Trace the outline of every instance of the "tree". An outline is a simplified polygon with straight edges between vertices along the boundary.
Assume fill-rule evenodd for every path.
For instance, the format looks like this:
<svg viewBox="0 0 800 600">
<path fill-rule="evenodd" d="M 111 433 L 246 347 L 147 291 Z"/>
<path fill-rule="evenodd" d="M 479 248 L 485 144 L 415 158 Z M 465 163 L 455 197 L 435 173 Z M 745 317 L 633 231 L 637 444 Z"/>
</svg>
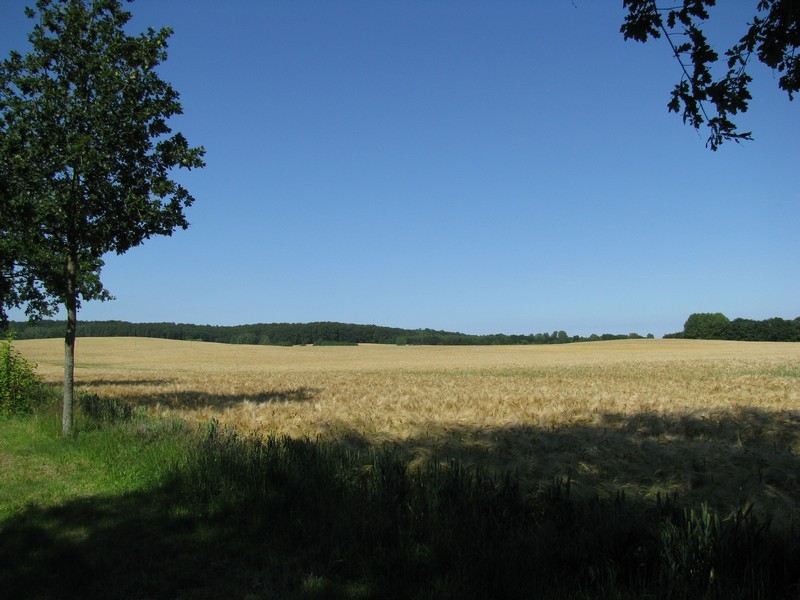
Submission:
<svg viewBox="0 0 800 600">
<path fill-rule="evenodd" d="M 748 87 L 753 78 L 746 71 L 753 54 L 765 65 L 781 74 L 777 85 L 788 94 L 790 101 L 800 89 L 800 54 L 796 51 L 800 43 L 800 4 L 795 0 L 759 0 L 756 6 L 756 13 L 745 34 L 725 54 L 727 58 L 727 72 L 719 78 L 712 75 L 711 68 L 719 59 L 719 55 L 709 44 L 701 25 L 710 18 L 706 8 L 715 5 L 715 0 L 684 0 L 668 3 L 668 7 L 660 8 L 655 0 L 622 0 L 627 12 L 621 31 L 625 38 L 645 42 L 650 38 L 660 38 L 663 33 L 682 69 L 681 80 L 674 86 L 668 108 L 671 112 L 682 113 L 683 121 L 698 130 L 705 125 L 709 131 L 707 146 L 715 150 L 726 140 L 752 140 L 752 132 L 740 132 L 730 117 L 747 110 L 751 95 Z"/>
<path fill-rule="evenodd" d="M 714 340 L 727 339 L 730 327 L 730 320 L 723 313 L 693 313 L 687 320 L 684 325 L 684 337 L 690 339 L 699 339 Z"/>
<path fill-rule="evenodd" d="M 182 112 L 177 92 L 157 75 L 155 68 L 166 59 L 170 29 L 149 30 L 133 38 L 123 31 L 131 16 L 117 0 L 40 0 L 25 14 L 35 22 L 29 38 L 32 51 L 24 56 L 14 51 L 0 66 L 0 168 L 3 176 L 0 251 L 3 293 L 0 306 L 28 305 L 35 315 L 54 311 L 59 304 L 67 308 L 62 433 L 69 436 L 72 426 L 75 339 L 80 301 L 111 298 L 99 279 L 105 253 L 123 253 L 154 235 L 171 235 L 175 229 L 188 227 L 183 210 L 194 202 L 187 190 L 170 178 L 173 169 L 204 167 L 202 147 L 191 148 L 182 133 L 173 133 L 166 120 Z"/>
</svg>

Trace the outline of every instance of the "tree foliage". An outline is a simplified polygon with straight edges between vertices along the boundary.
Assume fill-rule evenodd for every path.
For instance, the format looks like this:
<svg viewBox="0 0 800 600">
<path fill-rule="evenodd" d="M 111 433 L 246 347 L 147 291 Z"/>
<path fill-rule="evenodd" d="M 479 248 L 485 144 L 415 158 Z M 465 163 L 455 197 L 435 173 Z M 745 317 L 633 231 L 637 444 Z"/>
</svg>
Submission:
<svg viewBox="0 0 800 600">
<path fill-rule="evenodd" d="M 118 0 L 40 0 L 25 14 L 34 21 L 28 55 L 13 52 L 0 65 L 0 156 L 3 233 L 0 243 L 0 307 L 25 305 L 30 316 L 39 317 L 62 305 L 67 308 L 64 433 L 71 424 L 72 378 L 69 355 L 73 350 L 80 301 L 110 298 L 99 277 L 105 253 L 123 253 L 154 235 L 169 235 L 177 228 L 187 228 L 184 210 L 194 200 L 187 190 L 171 178 L 173 169 L 202 167 L 203 148 L 191 148 L 182 133 L 172 133 L 167 119 L 182 112 L 177 92 L 157 75 L 156 67 L 166 59 L 170 28 L 129 36 L 124 29 L 131 17 Z"/>
<path fill-rule="evenodd" d="M 684 325 L 684 335 L 686 338 L 699 339 L 722 339 L 731 321 L 722 313 L 693 313 L 687 320 Z"/>
<path fill-rule="evenodd" d="M 707 8 L 715 5 L 715 0 L 683 0 L 661 7 L 656 0 L 622 0 L 627 13 L 621 29 L 624 38 L 644 42 L 651 38 L 666 38 L 682 70 L 680 81 L 674 86 L 668 106 L 669 111 L 682 114 L 683 121 L 698 130 L 705 125 L 709 133 L 707 146 L 715 151 L 725 140 L 752 140 L 752 132 L 741 132 L 733 120 L 734 115 L 747 110 L 751 96 L 749 86 L 753 78 L 746 71 L 754 56 L 765 65 L 779 73 L 778 86 L 787 93 L 791 101 L 800 88 L 800 54 L 796 52 L 800 41 L 800 4 L 795 0 L 758 0 L 752 21 L 738 42 L 725 52 L 727 70 L 720 76 L 711 73 L 720 55 L 710 45 L 703 27 L 710 16 Z"/>
<path fill-rule="evenodd" d="M 686 321 L 683 331 L 665 336 L 669 338 L 748 341 L 800 342 L 800 317 L 790 320 L 777 317 L 761 320 L 757 320 L 738 318 L 731 320 L 722 313 L 693 313 Z"/>
</svg>

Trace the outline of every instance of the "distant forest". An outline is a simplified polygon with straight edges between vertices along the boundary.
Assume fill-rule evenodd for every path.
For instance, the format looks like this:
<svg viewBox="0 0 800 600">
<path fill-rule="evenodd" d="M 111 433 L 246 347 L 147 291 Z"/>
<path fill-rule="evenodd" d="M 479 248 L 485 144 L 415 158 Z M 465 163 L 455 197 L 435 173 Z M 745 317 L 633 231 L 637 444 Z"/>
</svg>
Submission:
<svg viewBox="0 0 800 600">
<path fill-rule="evenodd" d="M 83 321 L 78 328 L 79 337 L 143 337 L 208 342 L 289 346 L 294 345 L 353 345 L 361 343 L 408 345 L 511 345 L 560 344 L 577 342 L 653 338 L 652 334 L 642 336 L 636 333 L 591 335 L 587 337 L 569 335 L 564 331 L 518 335 L 496 334 L 476 335 L 428 329 L 410 329 L 332 322 L 254 324 L 234 326 L 219 326 L 176 323 L 134 323 L 123 321 Z M 665 335 L 664 338 L 752 341 L 800 341 L 800 317 L 793 320 L 774 318 L 761 321 L 739 318 L 731 320 L 722 313 L 694 313 L 687 319 L 683 331 Z M 13 332 L 17 339 L 63 338 L 65 331 L 65 322 L 55 320 L 43 320 L 36 322 L 9 322 L 7 329 Z"/>
<path fill-rule="evenodd" d="M 689 316 L 682 332 L 665 335 L 664 338 L 697 339 L 743 341 L 769 341 L 800 342 L 800 316 L 791 321 L 780 318 L 772 318 L 760 321 L 748 319 L 738 318 L 731 320 L 722 313 L 696 313 Z"/>
<path fill-rule="evenodd" d="M 83 321 L 78 328 L 78 336 L 83 337 L 104 337 L 127 336 L 242 344 L 279 345 L 283 346 L 300 345 L 353 345 L 361 343 L 408 345 L 492 345 L 559 344 L 576 342 L 643 338 L 637 333 L 592 335 L 588 337 L 570 336 L 564 331 L 523 335 L 494 334 L 490 335 L 474 335 L 428 329 L 417 329 L 413 330 L 372 325 L 363 325 L 332 322 L 316 322 L 301 324 L 278 323 L 231 326 L 219 326 L 167 323 L 133 323 L 122 321 Z M 65 332 L 64 321 L 44 320 L 37 322 L 10 322 L 8 328 L 19 339 L 62 338 Z"/>
</svg>

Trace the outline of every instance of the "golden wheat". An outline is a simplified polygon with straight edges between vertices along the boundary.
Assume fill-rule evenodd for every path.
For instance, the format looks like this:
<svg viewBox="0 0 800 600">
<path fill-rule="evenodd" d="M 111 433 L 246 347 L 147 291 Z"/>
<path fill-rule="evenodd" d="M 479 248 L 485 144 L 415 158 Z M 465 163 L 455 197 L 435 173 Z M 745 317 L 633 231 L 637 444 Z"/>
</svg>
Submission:
<svg viewBox="0 0 800 600">
<path fill-rule="evenodd" d="M 706 501 L 729 511 L 747 502 L 784 523 L 800 520 L 800 344 L 716 342 L 680 340 L 633 340 L 548 346 L 471 347 L 365 346 L 351 347 L 282 347 L 240 346 L 134 338 L 78 339 L 76 379 L 80 387 L 102 395 L 144 405 L 156 412 L 202 422 L 213 418 L 249 434 L 271 433 L 337 440 L 351 445 L 392 444 L 413 462 L 456 457 L 470 465 L 516 472 L 529 487 L 569 476 L 576 490 L 594 493 L 625 493 L 650 497 L 664 492 Z M 39 364 L 39 373 L 54 383 L 61 378 L 63 345 L 56 340 L 17 341 L 19 350 Z"/>
</svg>

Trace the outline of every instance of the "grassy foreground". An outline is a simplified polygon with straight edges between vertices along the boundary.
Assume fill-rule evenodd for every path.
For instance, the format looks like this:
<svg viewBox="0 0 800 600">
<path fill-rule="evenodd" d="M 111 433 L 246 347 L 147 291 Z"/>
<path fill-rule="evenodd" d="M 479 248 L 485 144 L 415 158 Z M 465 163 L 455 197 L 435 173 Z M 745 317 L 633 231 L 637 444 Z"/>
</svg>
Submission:
<svg viewBox="0 0 800 600">
<path fill-rule="evenodd" d="M 432 461 L 413 470 L 388 449 L 355 451 L 334 443 L 275 438 L 242 437 L 213 422 L 199 430 L 178 420 L 159 419 L 96 397 L 85 396 L 74 440 L 58 438 L 56 406 L 44 407 L 34 415 L 0 420 L 0 592 L 10 598 L 598 598 L 795 598 L 800 590 L 798 537 L 789 531 L 774 531 L 745 512 L 722 519 L 704 506 L 683 507 L 675 497 L 647 503 L 619 495 L 611 500 L 571 496 L 569 481 L 555 481 L 532 495 L 523 495 L 515 479 L 464 467 L 454 460 Z"/>
</svg>

